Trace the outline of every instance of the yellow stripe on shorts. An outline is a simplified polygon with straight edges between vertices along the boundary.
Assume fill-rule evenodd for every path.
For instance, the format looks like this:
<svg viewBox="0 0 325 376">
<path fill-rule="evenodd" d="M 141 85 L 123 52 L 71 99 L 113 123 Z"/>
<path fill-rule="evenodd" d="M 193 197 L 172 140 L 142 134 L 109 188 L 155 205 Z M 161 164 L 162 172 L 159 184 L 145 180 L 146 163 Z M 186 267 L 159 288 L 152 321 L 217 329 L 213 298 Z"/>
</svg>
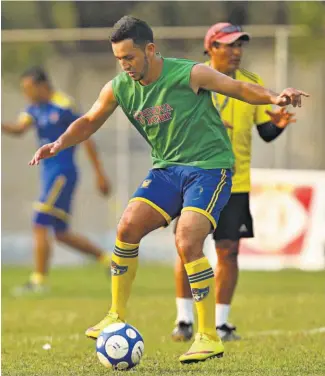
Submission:
<svg viewBox="0 0 325 376">
<path fill-rule="evenodd" d="M 222 189 L 226 183 L 226 170 L 224 169 L 222 169 L 221 174 L 222 176 L 220 181 L 216 189 L 208 206 L 206 210 L 209 213 L 211 213 L 218 199 L 219 195 L 222 190 Z"/>
<path fill-rule="evenodd" d="M 61 192 L 66 182 L 66 178 L 64 175 L 60 175 L 55 181 L 50 191 L 47 199 L 45 203 L 46 204 L 50 206 L 53 206 Z"/>
</svg>

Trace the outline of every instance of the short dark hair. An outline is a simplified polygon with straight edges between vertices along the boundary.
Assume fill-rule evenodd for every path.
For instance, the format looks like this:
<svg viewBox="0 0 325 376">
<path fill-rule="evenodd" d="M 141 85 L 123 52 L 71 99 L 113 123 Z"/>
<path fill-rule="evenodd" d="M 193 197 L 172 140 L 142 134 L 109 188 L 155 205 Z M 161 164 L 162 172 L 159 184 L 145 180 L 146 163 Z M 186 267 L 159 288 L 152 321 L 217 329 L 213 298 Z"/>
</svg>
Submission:
<svg viewBox="0 0 325 376">
<path fill-rule="evenodd" d="M 118 21 L 114 24 L 113 31 L 110 38 L 111 43 L 116 43 L 128 39 L 132 39 L 135 45 L 143 46 L 149 43 L 153 43 L 154 39 L 153 38 L 153 31 L 145 21 L 136 18 L 131 16 L 124 16 Z"/>
<path fill-rule="evenodd" d="M 26 78 L 28 77 L 32 78 L 35 83 L 50 83 L 50 81 L 47 74 L 44 70 L 43 68 L 36 66 L 28 68 L 26 71 L 25 71 L 22 73 L 21 78 Z"/>
</svg>

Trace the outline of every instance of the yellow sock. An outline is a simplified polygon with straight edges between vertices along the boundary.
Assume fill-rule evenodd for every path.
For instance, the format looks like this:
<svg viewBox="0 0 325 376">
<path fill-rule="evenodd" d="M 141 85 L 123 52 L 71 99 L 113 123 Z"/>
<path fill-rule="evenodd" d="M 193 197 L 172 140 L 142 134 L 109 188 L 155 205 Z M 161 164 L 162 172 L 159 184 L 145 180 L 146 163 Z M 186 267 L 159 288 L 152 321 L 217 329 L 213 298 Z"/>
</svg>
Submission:
<svg viewBox="0 0 325 376">
<path fill-rule="evenodd" d="M 215 324 L 215 284 L 213 271 L 206 257 L 202 257 L 202 258 L 186 264 L 185 267 L 189 280 L 193 297 L 194 298 L 198 316 L 198 332 L 207 334 L 217 340 L 217 336 Z"/>
<path fill-rule="evenodd" d="M 31 274 L 30 278 L 30 282 L 34 284 L 43 284 L 45 279 L 45 275 L 41 273 L 37 272 L 35 272 Z"/>
<path fill-rule="evenodd" d="M 125 320 L 127 302 L 130 294 L 133 281 L 135 277 L 138 264 L 138 252 L 139 244 L 131 244 L 122 242 L 117 239 L 116 240 L 115 248 L 112 257 L 111 265 L 112 287 L 112 304 L 110 312 L 117 313 L 121 320 Z"/>
<path fill-rule="evenodd" d="M 108 253 L 103 253 L 103 255 L 102 253 L 98 259 L 99 263 L 103 265 L 104 266 L 109 266 L 111 259 L 111 255 Z"/>
</svg>

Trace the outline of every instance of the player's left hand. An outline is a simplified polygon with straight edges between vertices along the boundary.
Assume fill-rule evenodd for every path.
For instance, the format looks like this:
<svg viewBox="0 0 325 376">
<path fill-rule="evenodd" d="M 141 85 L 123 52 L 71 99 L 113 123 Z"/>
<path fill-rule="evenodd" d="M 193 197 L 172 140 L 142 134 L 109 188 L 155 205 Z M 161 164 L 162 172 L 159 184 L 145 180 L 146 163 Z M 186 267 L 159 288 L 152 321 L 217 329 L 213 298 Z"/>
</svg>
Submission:
<svg viewBox="0 0 325 376">
<path fill-rule="evenodd" d="M 274 104 L 283 107 L 291 104 L 294 107 L 301 107 L 302 103 L 301 98 L 302 96 L 307 97 L 311 96 L 307 93 L 293 88 L 287 88 L 282 91 L 281 94 L 276 97 L 275 100 Z"/>
<path fill-rule="evenodd" d="M 295 113 L 292 113 L 283 108 L 273 111 L 266 110 L 265 113 L 269 115 L 271 119 L 271 122 L 277 126 L 278 128 L 282 128 L 282 129 L 289 125 L 291 123 L 295 123 L 296 121 L 295 117 Z"/>
<path fill-rule="evenodd" d="M 110 194 L 111 190 L 110 182 L 109 181 L 104 174 L 97 174 L 96 182 L 98 190 L 102 195 L 107 196 Z"/>
</svg>

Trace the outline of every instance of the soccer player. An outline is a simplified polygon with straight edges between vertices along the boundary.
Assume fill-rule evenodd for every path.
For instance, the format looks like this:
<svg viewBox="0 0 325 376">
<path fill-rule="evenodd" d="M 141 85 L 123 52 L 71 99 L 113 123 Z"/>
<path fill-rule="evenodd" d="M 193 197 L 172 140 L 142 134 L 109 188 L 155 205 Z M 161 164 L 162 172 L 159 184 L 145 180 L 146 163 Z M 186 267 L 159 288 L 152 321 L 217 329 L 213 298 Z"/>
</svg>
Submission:
<svg viewBox="0 0 325 376">
<path fill-rule="evenodd" d="M 69 230 L 69 224 L 71 207 L 78 178 L 78 170 L 74 160 L 75 147 L 70 147 L 51 159 L 44 161 L 41 172 L 41 194 L 39 200 L 34 206 L 35 212 L 33 223 L 35 270 L 27 284 L 14 290 L 15 294 L 42 292 L 46 290 L 45 280 L 49 268 L 51 245 L 51 230 L 53 230 L 56 240 L 77 250 L 88 255 L 92 256 L 105 265 L 109 266 L 109 255 L 82 235 L 76 234 Z M 14 135 L 21 135 L 33 126 L 36 128 L 38 138 L 41 145 L 55 141 L 67 128 L 70 124 L 80 116 L 75 110 L 72 100 L 66 95 L 54 89 L 46 73 L 40 67 L 32 67 L 21 76 L 21 88 L 30 104 L 24 112 L 19 117 L 17 124 L 2 124 L 2 131 Z M 89 139 L 84 144 L 95 171 L 97 187 L 104 196 L 108 195 L 110 187 L 97 153 L 94 142 Z"/>
<path fill-rule="evenodd" d="M 235 163 L 232 188 L 230 199 L 220 215 L 217 228 L 213 233 L 218 260 L 215 276 L 216 286 L 216 327 L 219 335 L 223 341 L 240 339 L 235 327 L 228 323 L 228 316 L 238 277 L 238 259 L 239 243 L 241 238 L 253 237 L 253 225 L 249 205 L 250 177 L 251 147 L 252 129 L 256 124 L 259 135 L 264 141 L 269 142 L 279 136 L 287 125 L 295 121 L 293 113 L 289 113 L 283 108 L 277 111 L 272 111 L 271 105 L 252 105 L 226 95 L 213 92 L 212 97 L 213 102 L 227 129 L 235 157 Z M 242 82 L 263 85 L 261 78 L 256 74 L 240 68 L 240 64 L 244 45 L 250 38 L 249 34 L 242 31 L 241 27 L 227 23 L 217 23 L 208 30 L 204 42 L 205 53 L 209 55 L 209 60 L 206 64 L 224 74 Z M 191 339 L 193 331 L 193 306 L 191 290 L 183 263 L 179 257 L 175 264 L 176 298 L 177 316 L 175 329 L 172 333 L 172 338 L 176 341 L 185 341 Z"/>
<path fill-rule="evenodd" d="M 112 260 L 112 304 L 109 312 L 103 320 L 85 332 L 88 337 L 96 339 L 103 328 L 110 324 L 126 321 L 126 307 L 137 268 L 139 244 L 143 237 L 154 230 L 170 223 L 172 219 L 180 215 L 176 236 L 177 250 L 186 268 L 198 314 L 198 333 L 189 351 L 179 358 L 182 363 L 196 362 L 223 355 L 224 347 L 215 330 L 215 292 L 214 273 L 202 251 L 204 239 L 216 226 L 220 213 L 230 196 L 231 186 L 231 170 L 235 162 L 227 132 L 216 112 L 211 99 L 210 90 L 255 104 L 266 104 L 271 103 L 283 106 L 290 104 L 301 106 L 301 97 L 309 95 L 293 88 L 286 89 L 279 95 L 258 85 L 235 80 L 205 65 L 182 59 L 164 58 L 157 52 L 151 28 L 143 21 L 126 15 L 115 24 L 111 40 L 113 52 L 124 71 L 106 84 L 92 108 L 83 116 L 74 122 L 58 140 L 41 147 L 32 158 L 29 165 L 37 165 L 41 159 L 52 157 L 61 151 L 85 140 L 98 130 L 118 105 L 152 148 L 153 168 L 140 185 L 126 208 L 118 225 L 116 244 Z"/>
</svg>

